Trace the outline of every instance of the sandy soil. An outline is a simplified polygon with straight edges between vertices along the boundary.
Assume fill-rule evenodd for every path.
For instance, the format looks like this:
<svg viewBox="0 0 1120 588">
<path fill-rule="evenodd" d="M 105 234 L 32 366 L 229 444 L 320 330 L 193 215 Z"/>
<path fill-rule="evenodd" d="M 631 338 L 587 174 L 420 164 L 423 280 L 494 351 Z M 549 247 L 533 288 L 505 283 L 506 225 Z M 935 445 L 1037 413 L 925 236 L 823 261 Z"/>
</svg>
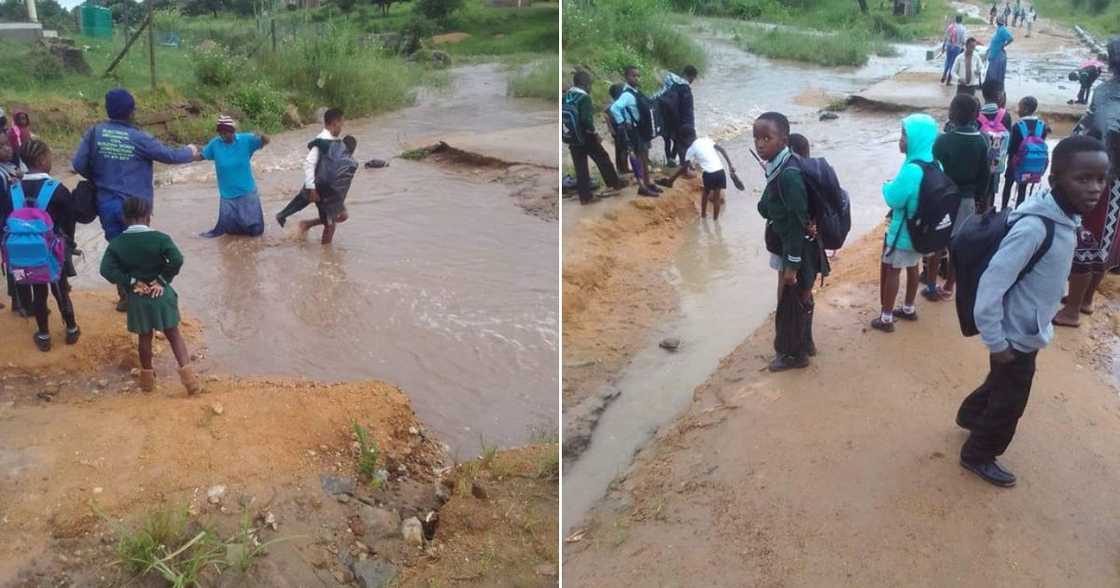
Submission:
<svg viewBox="0 0 1120 588">
<path fill-rule="evenodd" d="M 887 335 L 866 328 L 877 307 L 878 230 L 847 248 L 828 285 L 817 295 L 816 336 L 821 352 L 809 370 L 775 375 L 764 371 L 774 332 L 769 322 L 721 362 L 720 369 L 697 390 L 689 413 L 660 432 L 597 510 L 587 527 L 572 534 L 565 545 L 564 583 L 574 586 L 712 585 L 721 586 L 945 586 L 1107 586 L 1120 584 L 1120 529 L 1103 513 L 1115 511 L 1120 461 L 1114 442 L 1120 431 L 1120 399 L 1103 368 L 1102 342 L 1111 341 L 1118 314 L 1113 304 L 1099 310 L 1080 331 L 1063 330 L 1040 356 L 1033 396 L 1004 462 L 1021 477 L 1017 488 L 995 489 L 958 467 L 957 454 L 966 434 L 953 423 L 956 407 L 985 375 L 987 355 L 977 340 L 961 338 L 952 304 L 919 303 L 920 321 Z"/>
<path fill-rule="evenodd" d="M 681 243 L 681 228 L 697 218 L 697 186 L 681 182 L 655 200 L 634 196 L 629 188 L 623 196 L 608 199 L 595 205 L 573 228 L 565 227 L 563 261 L 563 403 L 566 408 L 574 406 L 595 392 L 624 366 L 643 344 L 650 328 L 676 307 L 675 293 L 662 272 Z"/>
</svg>

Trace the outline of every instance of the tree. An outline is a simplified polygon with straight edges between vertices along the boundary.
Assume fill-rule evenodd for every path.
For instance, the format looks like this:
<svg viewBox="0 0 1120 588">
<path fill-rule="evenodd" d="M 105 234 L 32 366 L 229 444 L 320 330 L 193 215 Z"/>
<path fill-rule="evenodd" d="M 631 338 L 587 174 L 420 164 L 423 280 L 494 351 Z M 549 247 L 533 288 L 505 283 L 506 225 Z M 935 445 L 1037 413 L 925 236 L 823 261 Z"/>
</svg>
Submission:
<svg viewBox="0 0 1120 588">
<path fill-rule="evenodd" d="M 450 15 L 462 7 L 464 0 L 417 0 L 414 10 L 418 10 L 422 15 L 430 19 L 440 21 L 446 20 Z"/>
<path fill-rule="evenodd" d="M 371 0 L 371 3 L 381 8 L 381 12 L 383 16 L 387 16 L 391 7 L 393 0 Z"/>
<path fill-rule="evenodd" d="M 866 14 L 864 15 L 868 14 L 869 8 L 868 10 L 867 0 L 857 0 L 859 4 L 861 13 Z"/>
</svg>

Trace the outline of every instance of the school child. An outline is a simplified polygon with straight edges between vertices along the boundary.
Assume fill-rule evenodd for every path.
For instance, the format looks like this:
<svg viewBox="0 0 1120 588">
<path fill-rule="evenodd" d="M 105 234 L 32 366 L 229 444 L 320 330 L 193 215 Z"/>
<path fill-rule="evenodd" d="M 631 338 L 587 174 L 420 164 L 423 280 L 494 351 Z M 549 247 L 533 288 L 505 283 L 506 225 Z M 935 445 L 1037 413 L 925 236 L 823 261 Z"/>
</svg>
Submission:
<svg viewBox="0 0 1120 588">
<path fill-rule="evenodd" d="M 323 196 L 319 189 L 324 187 L 317 183 L 316 179 L 320 160 L 324 152 L 332 147 L 332 142 L 340 142 L 344 119 L 343 112 L 335 107 L 327 110 L 324 116 L 324 128 L 308 146 L 308 153 L 304 162 L 304 185 L 300 191 L 275 218 L 282 228 L 288 217 L 302 210 L 312 203 L 319 203 Z M 327 210 L 337 208 L 333 205 L 318 206 L 320 214 L 317 220 L 300 222 L 299 229 L 302 234 L 319 224 L 324 226 L 322 241 L 324 245 L 331 243 L 337 222 L 345 221 L 346 217 L 339 218 L 325 214 Z M 328 199 L 333 198 L 328 193 Z"/>
<path fill-rule="evenodd" d="M 727 175 L 721 156 L 730 163 L 730 159 L 723 147 L 717 144 L 709 137 L 696 138 L 695 130 L 690 127 L 684 127 L 678 137 L 685 150 L 686 165 L 682 166 L 668 179 L 667 183 L 670 187 L 673 182 L 687 171 L 688 163 L 694 162 L 701 168 L 703 187 L 701 206 L 701 219 L 706 218 L 708 201 L 713 205 L 713 220 L 718 220 L 720 210 L 723 202 L 722 193 L 727 187 Z"/>
<path fill-rule="evenodd" d="M 685 127 L 695 128 L 694 102 L 691 86 L 698 76 L 698 69 L 692 65 L 686 65 L 679 75 L 668 71 L 663 79 L 663 87 L 651 97 L 661 114 L 661 136 L 663 140 L 667 166 L 674 166 L 679 158 L 680 165 L 685 165 L 686 160 L 683 146 L 679 144 L 679 136 Z"/>
<path fill-rule="evenodd" d="M 1020 205 L 1026 197 L 1028 187 L 1032 188 L 1040 183 L 1048 162 L 1048 148 L 1045 142 L 1051 131 L 1048 125 L 1035 115 L 1038 105 L 1037 99 L 1030 95 L 1021 99 L 1018 106 L 1019 122 L 1012 127 L 1009 147 L 1010 161 L 1004 181 L 1002 200 L 1002 208 L 1006 208 L 1009 203 L 1012 185 L 1017 185 L 1016 207 Z"/>
<path fill-rule="evenodd" d="M 10 186 L 18 181 L 20 175 L 11 162 L 13 156 L 7 132 L 1 132 L 0 137 L 0 227 L 6 221 L 11 209 L 10 196 Z M 22 317 L 30 316 L 27 310 L 22 303 L 20 293 L 15 284 L 10 273 L 5 273 L 6 293 L 10 300 L 10 308 L 12 312 Z"/>
<path fill-rule="evenodd" d="M 925 174 L 923 166 L 937 165 L 934 160 L 932 149 L 938 134 L 938 125 L 929 115 L 915 114 L 903 119 L 899 147 L 906 159 L 896 177 L 885 185 L 882 190 L 886 203 L 891 210 L 891 221 L 885 238 L 880 271 L 881 314 L 870 323 L 872 328 L 888 333 L 894 332 L 896 319 L 914 321 L 918 319 L 915 303 L 919 284 L 919 266 L 922 256 L 913 249 L 906 221 L 917 213 L 922 180 Z M 900 270 L 906 270 L 907 277 L 904 304 L 900 309 L 894 307 L 900 284 Z"/>
<path fill-rule="evenodd" d="M 252 172 L 251 160 L 255 152 L 268 144 L 269 137 L 253 133 L 240 133 L 236 131 L 236 121 L 228 115 L 219 115 L 216 128 L 218 135 L 205 146 L 200 155 L 202 159 L 214 161 L 220 198 L 219 218 L 215 227 L 201 236 L 211 238 L 226 234 L 258 236 L 264 232 L 264 220 L 259 195 Z"/>
<path fill-rule="evenodd" d="M 608 129 L 610 133 L 614 147 L 614 161 L 616 170 L 618 174 L 626 174 L 631 172 L 628 160 L 626 144 L 621 125 L 616 124 L 610 113 L 610 103 L 604 110 L 604 115 Z M 610 85 L 609 94 L 611 98 L 611 104 L 618 99 L 622 92 L 624 86 L 621 82 Z"/>
<path fill-rule="evenodd" d="M 581 204 L 589 204 L 594 201 L 591 186 L 590 170 L 588 164 L 589 157 L 595 163 L 605 183 L 613 189 L 620 189 L 626 185 L 618 176 L 608 156 L 601 143 L 601 139 L 595 129 L 593 114 L 594 110 L 590 94 L 591 82 L 591 73 L 581 69 L 576 71 L 573 76 L 573 86 L 564 94 L 562 111 L 564 134 L 563 139 L 568 146 L 575 170 L 579 200 Z"/>
<path fill-rule="evenodd" d="M 945 59 L 941 78 L 940 82 L 948 86 L 951 82 L 951 72 L 955 61 L 963 51 L 967 35 L 967 31 L 963 24 L 963 16 L 958 14 L 953 21 L 947 26 L 944 36 L 942 50 L 945 54 Z"/>
<path fill-rule="evenodd" d="M 22 145 L 20 159 L 29 169 L 18 186 L 10 191 L 9 212 L 26 207 L 38 208 L 47 214 L 52 223 L 51 230 L 55 234 L 44 236 L 49 240 L 53 238 L 61 241 L 65 250 L 60 266 L 58 279 L 51 283 L 31 284 L 18 286 L 21 299 L 32 312 L 36 320 L 37 328 L 34 338 L 35 345 L 43 352 L 49 351 L 52 346 L 48 320 L 48 292 L 54 296 L 66 329 L 65 344 L 72 345 L 78 342 L 80 335 L 69 293 L 70 289 L 68 278 L 76 275 L 70 255 L 76 247 L 74 236 L 76 224 L 72 212 L 73 203 L 70 191 L 57 180 L 50 176 L 52 165 L 52 152 L 46 143 L 38 139 L 29 139 Z M 17 193 L 22 195 L 23 202 L 16 202 Z"/>
<path fill-rule="evenodd" d="M 775 372 L 808 367 L 810 357 L 817 353 L 812 334 L 813 303 L 812 288 L 817 276 L 829 274 L 829 265 L 818 240 L 809 236 L 809 197 L 800 169 L 792 162 L 793 154 L 789 147 L 789 122 L 785 116 L 776 112 L 768 112 L 759 116 L 753 126 L 754 143 L 759 156 L 763 160 L 767 184 L 758 205 L 759 212 L 767 221 L 766 245 L 771 254 L 771 265 L 778 273 L 778 307 L 775 317 L 776 328 L 775 347 L 776 355 L 769 365 L 769 370 Z"/>
<path fill-rule="evenodd" d="M 985 102 L 981 109 L 977 119 L 981 133 L 988 142 L 989 146 L 990 184 L 980 213 L 994 207 L 994 199 L 999 187 L 999 182 L 1007 168 L 1012 117 L 1005 107 L 1006 98 L 1002 85 L 989 81 L 984 84 L 982 91 Z"/>
<path fill-rule="evenodd" d="M 974 307 L 974 319 L 981 338 L 990 355 L 990 371 L 982 384 L 962 402 L 956 418 L 957 424 L 971 433 L 960 452 L 960 464 L 987 482 L 1000 487 L 1014 487 L 1017 477 L 995 460 L 1008 448 L 1027 403 L 1035 372 L 1037 354 L 1054 337 L 1051 321 L 1058 311 L 1074 253 L 1080 216 L 1093 210 L 1107 185 L 1110 159 L 1100 140 L 1085 136 L 1075 136 L 1063 140 L 1054 150 L 1049 188 L 1010 214 L 1011 226 L 981 277 Z M 1036 261 L 1029 272 L 1022 273 L 1032 261 Z"/>
<path fill-rule="evenodd" d="M 980 87 L 980 81 L 984 79 L 984 65 L 980 54 L 977 50 L 978 42 L 973 36 L 966 39 L 964 52 L 957 57 L 952 66 L 951 78 L 957 82 L 957 94 L 967 94 L 974 97 L 976 89 Z"/>
<path fill-rule="evenodd" d="M 989 11 L 989 26 L 995 25 L 995 21 L 997 14 L 997 4 L 993 3 Z"/>
<path fill-rule="evenodd" d="M 950 105 L 949 118 L 951 129 L 938 137 L 934 142 L 933 151 L 934 158 L 942 166 L 944 173 L 957 185 L 961 198 L 952 233 L 954 237 L 968 218 L 975 214 L 978 200 L 985 197 L 989 183 L 988 144 L 981 135 L 976 120 L 979 108 L 979 102 L 971 95 L 956 95 Z M 937 284 L 942 254 L 937 253 L 927 257 L 927 287 L 922 293 L 923 297 L 931 301 L 951 300 L 956 284 L 956 277 L 954 269 L 949 261 L 947 278 L 943 288 Z"/>
<path fill-rule="evenodd" d="M 1071 100 L 1067 102 L 1070 104 L 1088 104 L 1089 99 L 1092 86 L 1099 78 L 1103 72 L 1104 65 L 1094 59 L 1086 62 L 1077 70 L 1069 74 L 1069 80 L 1074 81 L 1079 83 L 1079 91 L 1076 100 Z"/>
<path fill-rule="evenodd" d="M 179 328 L 180 318 L 177 293 L 170 283 L 183 266 L 183 256 L 169 236 L 150 227 L 152 206 L 149 201 L 139 198 L 127 198 L 122 209 L 127 227 L 121 234 L 110 241 L 101 263 L 100 273 L 109 282 L 125 288 L 128 292 L 127 329 L 139 336 L 140 388 L 148 393 L 156 388 L 152 348 L 154 331 L 161 331 L 169 343 L 179 367 L 180 380 L 190 395 L 202 392 L 202 386 L 190 363 L 190 356 Z"/>
<path fill-rule="evenodd" d="M 27 165 L 21 158 L 22 146 L 32 139 L 31 124 L 28 113 L 21 111 L 16 111 L 13 116 L 13 126 L 7 131 L 9 139 L 13 152 L 12 163 L 21 169 Z"/>
<path fill-rule="evenodd" d="M 804 135 L 797 133 L 790 134 L 789 142 L 789 146 L 793 153 L 804 159 L 811 158 L 811 149 L 809 141 Z"/>
<path fill-rule="evenodd" d="M 650 144 L 654 135 L 651 105 L 648 98 L 639 90 L 640 72 L 636 66 L 628 66 L 623 69 L 626 83 L 618 99 L 609 107 L 609 111 L 616 125 L 622 128 L 628 151 L 634 155 L 640 168 L 634 170 L 635 176 L 639 183 L 638 195 L 656 198 L 662 191 L 653 183 L 649 155 Z"/>
</svg>

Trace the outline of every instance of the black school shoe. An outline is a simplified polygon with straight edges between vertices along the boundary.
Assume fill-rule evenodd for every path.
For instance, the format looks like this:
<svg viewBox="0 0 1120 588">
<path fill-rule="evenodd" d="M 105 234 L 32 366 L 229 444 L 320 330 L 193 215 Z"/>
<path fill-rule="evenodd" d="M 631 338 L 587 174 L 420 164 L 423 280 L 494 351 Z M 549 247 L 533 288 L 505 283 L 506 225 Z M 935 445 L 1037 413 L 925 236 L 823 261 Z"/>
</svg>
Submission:
<svg viewBox="0 0 1120 588">
<path fill-rule="evenodd" d="M 972 472 L 982 479 L 996 486 L 1000 487 L 1009 488 L 1015 486 L 1017 480 L 1014 474 L 1011 473 L 994 460 L 979 463 L 969 462 L 962 458 L 960 461 L 960 465 L 967 470 Z"/>
<path fill-rule="evenodd" d="M 644 186 L 639 188 L 637 192 L 639 196 L 648 197 L 658 197 L 660 194 L 649 190 L 647 190 Z"/>
<path fill-rule="evenodd" d="M 42 352 L 47 352 L 51 350 L 51 338 L 49 334 L 43 333 L 36 333 L 34 336 L 34 341 L 38 349 Z"/>
<path fill-rule="evenodd" d="M 769 371 L 775 373 L 795 369 L 801 369 L 809 367 L 809 360 L 807 356 L 793 356 L 778 354 L 771 362 L 768 367 Z"/>
<path fill-rule="evenodd" d="M 79 327 L 76 326 L 72 329 L 67 328 L 65 342 L 68 345 L 72 345 L 76 344 L 79 340 L 81 333 L 81 331 Z"/>
</svg>

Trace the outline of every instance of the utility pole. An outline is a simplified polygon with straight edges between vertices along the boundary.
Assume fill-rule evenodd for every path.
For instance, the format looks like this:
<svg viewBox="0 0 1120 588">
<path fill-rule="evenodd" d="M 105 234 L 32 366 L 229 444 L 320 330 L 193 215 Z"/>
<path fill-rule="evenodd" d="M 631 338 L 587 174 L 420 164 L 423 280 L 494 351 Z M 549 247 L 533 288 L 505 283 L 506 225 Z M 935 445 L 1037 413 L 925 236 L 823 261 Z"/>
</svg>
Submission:
<svg viewBox="0 0 1120 588">
<path fill-rule="evenodd" d="M 155 40 L 154 5 L 154 0 L 147 0 L 148 15 L 149 47 L 150 72 L 151 80 L 151 87 L 153 91 L 156 89 L 156 71 L 155 48 Z"/>
<path fill-rule="evenodd" d="M 29 20 L 33 23 L 38 22 L 37 11 L 35 0 L 27 0 L 27 7 Z"/>
</svg>

